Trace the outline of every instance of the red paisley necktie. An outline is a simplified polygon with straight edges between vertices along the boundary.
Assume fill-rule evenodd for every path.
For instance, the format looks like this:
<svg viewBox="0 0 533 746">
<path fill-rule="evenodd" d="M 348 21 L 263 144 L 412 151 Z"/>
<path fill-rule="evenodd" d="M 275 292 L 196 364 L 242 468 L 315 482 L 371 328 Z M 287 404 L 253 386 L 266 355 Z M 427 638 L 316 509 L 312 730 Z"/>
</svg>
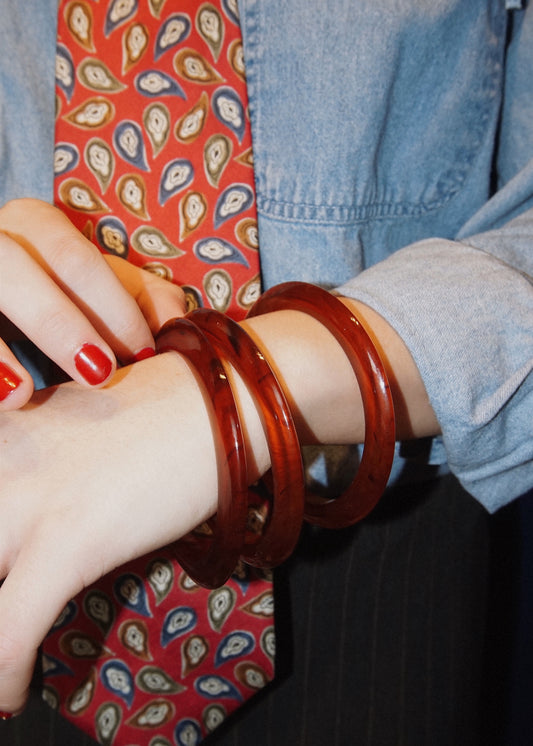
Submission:
<svg viewBox="0 0 533 746">
<path fill-rule="evenodd" d="M 115 254 L 184 286 L 190 307 L 206 305 L 241 319 L 260 292 L 251 142 L 247 110 L 242 47 L 236 0 L 203 3 L 192 0 L 72 0 L 60 2 L 56 69 L 57 99 L 55 179 L 55 202 L 103 252 Z M 272 585 L 265 573 L 242 566 L 222 588 L 209 591 L 193 583 L 168 551 L 162 550 L 128 564 L 86 589 L 68 604 L 43 645 L 44 698 L 68 718 L 105 745 L 167 746 L 198 743 L 228 715 L 272 678 L 274 650 Z"/>
</svg>

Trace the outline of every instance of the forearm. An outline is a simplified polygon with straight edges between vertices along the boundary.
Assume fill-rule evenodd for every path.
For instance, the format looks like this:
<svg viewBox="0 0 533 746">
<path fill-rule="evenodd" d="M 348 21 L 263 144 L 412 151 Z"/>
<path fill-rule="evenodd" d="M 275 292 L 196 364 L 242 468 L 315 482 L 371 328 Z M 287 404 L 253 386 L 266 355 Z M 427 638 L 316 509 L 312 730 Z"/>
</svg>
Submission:
<svg viewBox="0 0 533 746">
<path fill-rule="evenodd" d="M 284 311 L 252 318 L 244 324 L 265 354 L 282 382 L 289 399 L 301 441 L 305 443 L 363 443 L 365 430 L 361 396 L 353 370 L 339 344 L 324 326 L 306 314 L 292 311 Z M 408 350 L 392 327 L 378 314 L 366 305 L 344 298 L 344 303 L 355 313 L 374 343 L 384 364 L 391 388 L 396 416 L 396 435 L 399 440 L 439 434 L 439 426 L 415 364 Z"/>
<path fill-rule="evenodd" d="M 5 464 L 10 464 L 13 494 L 20 490 L 20 473 L 25 475 L 24 483 L 31 489 L 63 493 L 67 502 L 71 483 L 77 506 L 95 499 L 93 493 L 113 496 L 116 526 L 126 524 L 132 500 L 140 501 L 131 514 L 141 511 L 143 499 L 147 520 L 155 523 L 147 532 L 145 523 L 127 526 L 133 538 L 126 551 L 138 554 L 184 534 L 216 510 L 217 470 L 210 407 L 191 368 L 181 356 L 168 352 L 119 371 L 111 383 L 102 390 L 88 390 L 72 383 L 36 394 L 30 405 L 20 412 L 5 413 L 0 424 Z M 279 376 L 287 395 L 301 441 L 332 443 L 364 441 L 364 421 L 358 384 L 343 351 L 326 328 L 305 313 L 282 311 L 250 319 L 245 325 Z M 398 417 L 398 437 L 408 437 L 431 434 L 439 430 L 413 361 L 391 328 L 371 310 L 357 304 L 358 314 L 380 348 L 392 385 Z M 269 467 L 269 454 L 258 411 L 243 381 L 233 374 L 232 385 L 246 435 L 250 482 Z M 150 510 L 153 496 L 173 518 L 159 526 L 157 512 Z M 4 468 L 2 495 L 9 494 L 10 482 Z"/>
</svg>

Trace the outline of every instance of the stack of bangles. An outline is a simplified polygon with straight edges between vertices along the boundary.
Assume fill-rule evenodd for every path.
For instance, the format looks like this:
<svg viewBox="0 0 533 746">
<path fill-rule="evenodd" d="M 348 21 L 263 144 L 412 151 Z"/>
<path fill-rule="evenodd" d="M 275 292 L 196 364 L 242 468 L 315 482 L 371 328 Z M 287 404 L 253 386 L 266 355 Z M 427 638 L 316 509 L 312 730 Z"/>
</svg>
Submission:
<svg viewBox="0 0 533 746">
<path fill-rule="evenodd" d="M 219 587 L 227 580 L 240 560 L 257 567 L 270 568 L 282 563 L 292 552 L 298 539 L 303 520 L 328 528 L 339 528 L 354 524 L 368 514 L 381 497 L 389 476 L 394 452 L 395 428 L 392 398 L 384 367 L 373 343 L 355 315 L 334 295 L 316 286 L 300 282 L 286 282 L 265 292 L 252 307 L 247 317 L 278 310 L 297 310 L 313 316 L 332 333 L 349 359 L 361 391 L 365 422 L 365 437 L 362 458 L 352 483 L 339 497 L 329 500 L 321 499 L 306 490 L 301 450 L 293 419 L 282 386 L 259 348 L 241 326 L 220 312 L 203 308 L 192 311 L 184 318 L 169 320 L 157 335 L 158 352 L 173 350 L 183 355 L 194 368 L 212 404 L 213 427 L 216 434 L 219 487 L 217 513 L 211 520 L 175 543 L 175 553 L 179 562 L 195 582 L 209 588 Z M 259 499 L 248 489 L 245 445 L 238 413 L 225 368 L 232 365 L 248 388 L 260 415 L 271 459 L 271 491 L 260 530 L 251 530 L 249 519 L 253 501 Z"/>
</svg>

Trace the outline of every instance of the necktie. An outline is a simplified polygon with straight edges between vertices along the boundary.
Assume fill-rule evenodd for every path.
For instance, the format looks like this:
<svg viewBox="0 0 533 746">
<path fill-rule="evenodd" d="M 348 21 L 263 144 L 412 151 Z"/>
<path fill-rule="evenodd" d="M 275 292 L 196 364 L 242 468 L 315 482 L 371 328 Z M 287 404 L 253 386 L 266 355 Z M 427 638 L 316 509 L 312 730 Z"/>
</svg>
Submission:
<svg viewBox="0 0 533 746">
<path fill-rule="evenodd" d="M 56 75 L 57 107 L 55 177 L 55 202 L 103 252 L 113 253 L 185 287 L 189 308 L 206 305 L 241 319 L 260 293 L 259 262 L 253 183 L 253 166 L 238 12 L 235 0 L 200 3 L 193 0 L 115 0 L 62 2 L 59 11 Z M 103 744 L 161 746 L 195 744 L 272 678 L 274 651 L 272 583 L 266 574 L 242 565 L 222 588 L 210 590 L 197 586 L 176 563 L 170 551 L 161 550 L 127 564 L 86 589 L 68 604 L 43 644 L 44 698 L 64 715 Z"/>
<path fill-rule="evenodd" d="M 191 307 L 206 304 L 240 319 L 259 294 L 259 264 L 254 195 L 251 137 L 248 119 L 242 45 L 236 0 L 218 0 L 220 6 L 188 0 L 120 0 L 84 3 L 76 0 L 60 3 L 57 57 L 56 202 L 76 225 L 104 251 L 116 254 L 186 287 Z"/>
</svg>

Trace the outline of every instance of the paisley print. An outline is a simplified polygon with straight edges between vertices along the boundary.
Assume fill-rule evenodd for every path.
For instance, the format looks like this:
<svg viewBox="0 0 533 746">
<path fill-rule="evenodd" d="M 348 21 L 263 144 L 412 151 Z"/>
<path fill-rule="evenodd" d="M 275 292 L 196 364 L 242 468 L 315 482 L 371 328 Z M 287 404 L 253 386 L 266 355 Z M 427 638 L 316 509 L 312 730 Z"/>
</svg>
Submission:
<svg viewBox="0 0 533 746">
<path fill-rule="evenodd" d="M 236 91 L 228 87 L 221 87 L 213 94 L 212 101 L 213 109 L 215 114 L 221 123 L 228 127 L 237 137 L 240 144 L 244 136 L 246 119 L 242 102 Z"/>
<path fill-rule="evenodd" d="M 55 176 L 61 176 L 67 173 L 77 166 L 79 159 L 79 152 L 76 146 L 70 143 L 57 143 L 55 147 L 54 156 L 54 172 Z"/>
<path fill-rule="evenodd" d="M 215 665 L 218 667 L 228 660 L 246 655 L 254 649 L 255 645 L 254 637 L 249 632 L 243 631 L 233 631 L 222 640 L 217 649 L 215 657 Z"/>
<path fill-rule="evenodd" d="M 116 703 L 106 703 L 97 709 L 95 718 L 96 726 L 96 735 L 101 746 L 110 746 L 114 741 L 116 733 L 120 725 L 122 718 L 122 710 Z"/>
<path fill-rule="evenodd" d="M 203 195 L 199 192 L 189 191 L 180 202 L 180 238 L 183 239 L 200 226 L 207 214 L 207 204 Z"/>
<path fill-rule="evenodd" d="M 184 719 L 176 726 L 175 733 L 175 743 L 179 746 L 195 746 L 200 743 L 202 739 L 200 726 L 196 721 L 189 719 Z"/>
<path fill-rule="evenodd" d="M 126 704 L 129 709 L 133 701 L 134 691 L 134 684 L 132 675 L 127 665 L 118 659 L 105 662 L 101 669 L 100 676 L 102 682 L 107 690 L 121 698 Z"/>
<path fill-rule="evenodd" d="M 118 218 L 112 217 L 104 217 L 97 223 L 96 230 L 96 238 L 102 250 L 120 257 L 126 259 L 128 255 L 128 238 L 125 226 Z"/>
<path fill-rule="evenodd" d="M 181 13 L 174 13 L 167 18 L 161 25 L 157 34 L 155 44 L 154 59 L 157 60 L 163 54 L 169 50 L 174 48 L 185 40 L 189 36 L 191 29 L 191 22 L 188 15 Z"/>
<path fill-rule="evenodd" d="M 77 69 L 77 76 L 80 83 L 90 90 L 106 93 L 113 93 L 124 89 L 125 87 L 110 71 L 103 62 L 95 58 L 86 58 L 80 64 Z"/>
<path fill-rule="evenodd" d="M 83 600 L 83 608 L 85 613 L 90 620 L 95 623 L 104 634 L 108 632 L 114 621 L 115 611 L 114 606 L 110 598 L 97 589 L 93 589 L 86 594 Z"/>
<path fill-rule="evenodd" d="M 246 259 L 240 251 L 234 246 L 228 242 L 221 239 L 211 238 L 206 238 L 197 242 L 194 247 L 194 251 L 199 259 L 207 263 L 214 264 L 231 262 L 247 264 Z"/>
<path fill-rule="evenodd" d="M 163 558 L 154 560 L 148 567 L 148 581 L 155 594 L 158 605 L 162 601 L 163 601 L 171 590 L 174 579 L 174 569 L 173 564 L 168 560 Z"/>
<path fill-rule="evenodd" d="M 195 721 L 195 738 L 202 738 L 218 726 L 237 706 L 270 681 L 273 673 L 274 634 L 271 614 L 264 615 L 266 609 L 272 610 L 269 574 L 246 566 L 223 587 L 210 591 L 197 585 L 175 565 L 170 566 L 164 554 L 156 552 L 132 563 L 126 572 L 120 568 L 99 581 L 98 588 L 88 588 L 65 608 L 44 643 L 43 670 L 46 701 L 100 742 L 115 746 L 152 746 L 152 738 L 175 745 L 177 730 L 186 738 L 185 722 Z"/>
<path fill-rule="evenodd" d="M 65 18 L 73 37 L 75 38 L 79 45 L 89 52 L 94 52 L 95 50 L 93 43 L 92 30 L 92 24 L 93 20 L 91 10 L 87 2 L 70 2 L 65 9 Z"/>
<path fill-rule="evenodd" d="M 207 639 L 197 635 L 189 636 L 182 646 L 182 673 L 184 677 L 192 670 L 200 665 L 208 654 L 209 652 L 209 644 Z"/>
<path fill-rule="evenodd" d="M 124 208 L 139 219 L 145 220 L 149 220 L 149 213 L 147 209 L 147 191 L 145 181 L 141 175 L 133 173 L 123 175 L 118 181 L 116 187 L 116 192 L 120 199 Z"/>
<path fill-rule="evenodd" d="M 246 96 L 244 61 L 236 0 L 175 0 L 60 0 L 56 65 L 56 145 L 54 165 L 56 204 L 103 253 L 118 256 L 183 287 L 188 310 L 207 305 L 241 319 L 260 293 L 259 246 L 253 185 L 253 157 Z M 200 587 L 182 570 L 167 547 L 117 569 L 68 603 L 43 644 L 43 698 L 104 746 L 174 746 L 198 744 L 231 713 L 273 677 L 274 641 L 271 575 L 241 563 L 224 587 L 213 590 Z"/>
<path fill-rule="evenodd" d="M 147 107 L 143 114 L 143 125 L 153 148 L 154 159 L 166 144 L 170 133 L 170 114 L 169 110 L 164 104 L 157 102 Z"/>
<path fill-rule="evenodd" d="M 112 103 L 106 99 L 101 97 L 95 97 L 88 99 L 67 114 L 65 114 L 65 118 L 73 125 L 87 130 L 98 129 L 109 123 L 114 116 L 115 109 Z"/>
<path fill-rule="evenodd" d="M 133 23 L 127 30 L 124 35 L 122 41 L 123 56 L 122 57 L 122 73 L 126 73 L 141 60 L 148 47 L 149 35 L 147 28 L 143 24 Z"/>
<path fill-rule="evenodd" d="M 186 95 L 179 83 L 170 76 L 157 70 L 147 70 L 136 77 L 134 83 L 136 89 L 141 95 L 153 98 L 158 98 L 162 96 L 176 96 L 185 99 Z"/>
<path fill-rule="evenodd" d="M 105 193 L 113 176 L 115 159 L 113 152 L 108 144 L 99 138 L 94 137 L 88 141 L 84 151 L 84 156 L 86 164 L 97 180 L 100 187 L 101 192 Z"/>
<path fill-rule="evenodd" d="M 246 215 L 256 226 L 253 171 L 245 82 L 245 69 L 236 0 L 208 2 L 147 0 L 61 0 L 56 65 L 57 96 L 56 149 L 56 202 L 84 234 L 96 237 L 101 250 L 122 256 L 141 267 L 148 264 L 149 253 L 139 251 L 131 236 L 148 220 L 163 236 L 162 244 L 176 248 L 163 259 L 172 281 L 185 285 L 201 273 L 205 280 L 196 283 L 199 304 L 222 309 L 239 320 L 249 308 L 245 286 L 259 274 L 258 252 L 235 226 Z M 209 271 L 195 247 L 198 231 L 235 247 L 222 264 L 232 265 L 226 272 L 206 278 Z M 105 239 L 97 225 L 102 217 L 120 221 L 126 233 L 116 244 L 117 233 Z M 231 197 L 229 203 L 218 200 L 223 192 Z M 77 185 L 64 182 L 71 176 Z"/>
<path fill-rule="evenodd" d="M 137 657 L 147 660 L 153 659 L 148 646 L 148 629 L 144 620 L 128 620 L 121 625 L 118 631 L 119 638 L 124 648 Z"/>
<path fill-rule="evenodd" d="M 157 667 L 152 666 L 148 666 L 139 671 L 136 677 L 136 682 L 140 689 L 148 693 L 161 694 L 175 694 L 187 689 L 175 681 L 163 670 Z"/>
<path fill-rule="evenodd" d="M 214 270 L 209 272 L 205 275 L 203 285 L 204 291 L 209 300 L 210 305 L 216 310 L 222 313 L 227 313 L 229 308 L 230 301 L 233 293 L 233 282 L 230 274 L 224 270 Z"/>
<path fill-rule="evenodd" d="M 166 647 L 177 638 L 196 627 L 197 623 L 197 615 L 195 610 L 190 607 L 179 607 L 170 611 L 165 618 L 161 633 L 161 646 Z"/>
<path fill-rule="evenodd" d="M 79 716 L 85 713 L 92 703 L 94 697 L 96 685 L 96 672 L 92 668 L 89 675 L 82 681 L 80 685 L 75 688 L 68 697 L 65 706 L 66 712 L 75 716 Z"/>
<path fill-rule="evenodd" d="M 140 226 L 134 233 L 131 239 L 132 245 L 140 255 L 141 254 L 152 257 L 159 257 L 162 259 L 180 256 L 184 252 L 169 242 L 164 234 L 157 229 L 147 226 Z"/>
<path fill-rule="evenodd" d="M 108 208 L 105 202 L 99 198 L 98 194 L 90 187 L 78 179 L 70 178 L 61 183 L 59 191 L 62 200 L 65 205 L 81 213 L 98 213 L 107 212 Z"/>
<path fill-rule="evenodd" d="M 143 583 L 141 576 L 129 572 L 121 575 L 117 578 L 114 584 L 114 595 L 121 604 L 127 608 L 145 617 L 152 616 L 149 605 L 148 595 Z"/>
<path fill-rule="evenodd" d="M 225 168 L 231 157 L 233 148 L 231 139 L 222 134 L 217 134 L 209 138 L 205 145 L 204 152 L 204 166 L 207 178 L 212 186 L 217 187 Z"/>
<path fill-rule="evenodd" d="M 224 707 L 219 704 L 212 704 L 203 710 L 203 723 L 208 733 L 212 732 L 217 727 L 223 722 L 226 717 L 227 713 Z"/>
</svg>

